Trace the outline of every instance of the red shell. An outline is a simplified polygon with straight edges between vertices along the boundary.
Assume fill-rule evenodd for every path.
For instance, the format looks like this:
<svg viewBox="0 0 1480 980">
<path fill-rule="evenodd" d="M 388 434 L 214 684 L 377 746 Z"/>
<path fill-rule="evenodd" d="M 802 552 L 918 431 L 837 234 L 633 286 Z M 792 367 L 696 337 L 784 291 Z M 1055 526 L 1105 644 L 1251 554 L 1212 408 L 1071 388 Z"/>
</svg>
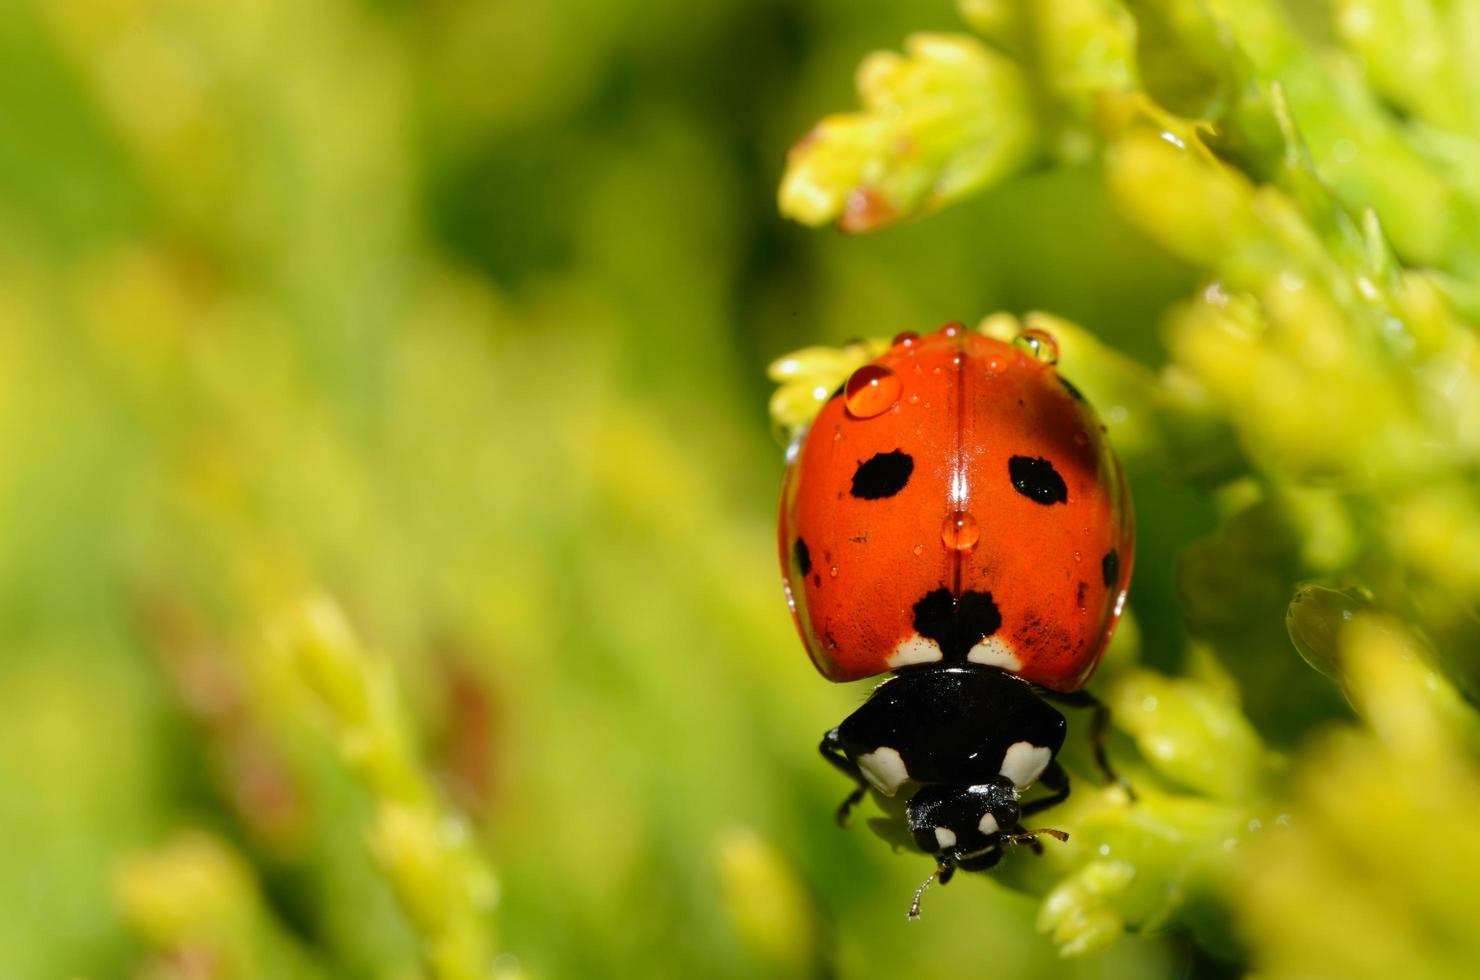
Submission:
<svg viewBox="0 0 1480 980">
<path fill-rule="evenodd" d="M 900 382 L 898 400 L 881 412 L 875 400 L 854 416 L 840 393 L 825 405 L 796 449 L 780 501 L 779 541 L 785 588 L 800 634 L 816 667 L 832 681 L 853 680 L 944 657 L 997 664 L 1034 683 L 1063 692 L 1080 688 L 1094 670 L 1119 618 L 1133 563 L 1133 520 L 1123 475 L 1094 413 L 1052 367 L 1009 345 L 960 328 L 951 328 L 896 346 L 873 363 L 891 370 Z M 978 640 L 979 625 L 996 617 L 997 628 Z M 942 603 L 952 624 L 939 627 Z"/>
</svg>

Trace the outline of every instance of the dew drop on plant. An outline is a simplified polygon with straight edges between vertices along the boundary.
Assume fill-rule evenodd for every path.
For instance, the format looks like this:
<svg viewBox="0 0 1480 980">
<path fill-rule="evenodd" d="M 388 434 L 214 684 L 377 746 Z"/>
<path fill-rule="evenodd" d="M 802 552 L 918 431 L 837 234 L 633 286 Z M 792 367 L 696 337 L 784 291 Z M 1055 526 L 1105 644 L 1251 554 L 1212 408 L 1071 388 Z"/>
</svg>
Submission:
<svg viewBox="0 0 1480 980">
<path fill-rule="evenodd" d="M 977 521 L 967 511 L 956 511 L 946 517 L 942 525 L 941 534 L 942 540 L 946 547 L 956 551 L 969 552 L 976 544 L 980 536 L 980 529 Z"/>
<path fill-rule="evenodd" d="M 873 418 L 890 409 L 899 399 L 902 389 L 902 383 L 892 370 L 881 365 L 871 364 L 859 368 L 851 375 L 845 386 L 844 399 L 846 409 L 851 416 L 861 419 Z"/>
<path fill-rule="evenodd" d="M 939 332 L 946 337 L 957 337 L 965 328 L 961 323 L 953 321 L 944 325 Z"/>
<path fill-rule="evenodd" d="M 1042 363 L 1052 365 L 1057 363 L 1059 355 L 1058 344 L 1054 337 L 1046 331 L 1038 328 L 1028 328 L 1016 336 L 1012 342 L 1015 347 Z"/>
</svg>

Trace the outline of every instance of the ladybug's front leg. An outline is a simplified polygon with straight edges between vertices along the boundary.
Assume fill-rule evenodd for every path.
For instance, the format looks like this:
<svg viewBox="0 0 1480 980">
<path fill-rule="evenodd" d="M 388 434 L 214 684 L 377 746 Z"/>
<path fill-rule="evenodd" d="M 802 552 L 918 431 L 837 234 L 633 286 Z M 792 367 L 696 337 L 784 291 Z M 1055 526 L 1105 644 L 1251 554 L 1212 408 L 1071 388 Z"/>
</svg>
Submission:
<svg viewBox="0 0 1480 980">
<path fill-rule="evenodd" d="M 1137 798 L 1129 781 L 1117 773 L 1109 759 L 1105 744 L 1107 739 L 1110 714 L 1109 707 L 1088 691 L 1061 692 L 1034 687 L 1041 697 L 1071 707 L 1093 709 L 1090 730 L 1091 745 L 1096 764 L 1109 782 L 1120 785 L 1132 802 Z"/>
<path fill-rule="evenodd" d="M 1027 817 L 1052 807 L 1064 801 L 1070 794 L 1069 776 L 1056 759 L 1048 765 L 1037 781 L 1045 788 L 1051 791 L 1051 795 L 1023 804 L 1021 808 L 1021 817 Z"/>
<path fill-rule="evenodd" d="M 846 753 L 842 746 L 838 730 L 834 728 L 825 734 L 819 746 L 820 753 L 828 763 L 855 781 L 858 785 L 844 800 L 836 812 L 836 820 L 841 825 L 846 826 L 850 810 L 863 799 L 867 791 L 867 785 L 857 765 Z"/>
</svg>

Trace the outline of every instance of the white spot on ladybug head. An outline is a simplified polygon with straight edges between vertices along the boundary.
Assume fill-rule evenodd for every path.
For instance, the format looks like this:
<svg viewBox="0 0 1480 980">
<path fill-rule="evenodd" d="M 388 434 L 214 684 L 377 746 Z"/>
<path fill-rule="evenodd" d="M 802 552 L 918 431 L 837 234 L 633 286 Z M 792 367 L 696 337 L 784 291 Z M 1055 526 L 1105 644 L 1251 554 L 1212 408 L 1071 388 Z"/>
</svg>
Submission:
<svg viewBox="0 0 1480 980">
<path fill-rule="evenodd" d="M 912 665 L 942 661 L 943 657 L 939 644 L 916 633 L 899 643 L 891 654 L 885 659 L 891 670 Z"/>
<path fill-rule="evenodd" d="M 1020 741 L 1011 745 L 1005 753 L 1000 773 L 1012 781 L 1015 787 L 1021 790 L 1029 786 L 1037 780 L 1052 758 L 1052 752 L 1049 748 L 1036 746 L 1026 741 Z"/>
<path fill-rule="evenodd" d="M 874 751 L 858 756 L 856 762 L 865 779 L 883 795 L 892 797 L 909 777 L 904 762 L 898 751 L 889 747 L 882 747 Z"/>
<path fill-rule="evenodd" d="M 990 636 L 983 639 L 972 647 L 967 656 L 967 661 L 989 666 L 999 667 L 1012 672 L 1020 671 L 1023 665 L 1008 642 L 998 636 Z"/>
<path fill-rule="evenodd" d="M 957 836 L 950 828 L 937 827 L 933 830 L 938 845 L 938 849 L 942 851 L 954 847 L 957 843 Z"/>
<path fill-rule="evenodd" d="M 988 836 L 1000 832 L 1000 827 L 995 817 L 991 812 L 987 812 L 982 817 L 979 823 L 978 828 L 981 834 Z"/>
</svg>

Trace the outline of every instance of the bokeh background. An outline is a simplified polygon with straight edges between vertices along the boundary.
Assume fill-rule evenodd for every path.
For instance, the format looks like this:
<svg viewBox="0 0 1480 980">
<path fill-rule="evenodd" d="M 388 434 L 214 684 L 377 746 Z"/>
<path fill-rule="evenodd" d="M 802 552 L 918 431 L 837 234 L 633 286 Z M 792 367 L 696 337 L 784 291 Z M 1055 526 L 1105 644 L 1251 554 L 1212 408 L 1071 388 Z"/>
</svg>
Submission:
<svg viewBox="0 0 1480 980">
<path fill-rule="evenodd" d="M 532 976 L 1182 976 L 1237 972 L 1247 953 L 1230 925 L 1222 942 L 1191 941 L 1178 929 L 1066 960 L 1036 928 L 1037 897 L 970 875 L 931 895 L 923 923 L 903 915 L 928 862 L 830 818 L 846 786 L 815 757 L 816 739 L 867 693 L 816 677 L 792 631 L 775 569 L 774 510 L 782 464 L 765 365 L 791 349 L 1042 308 L 1065 317 L 1154 372 L 1167 362 L 1159 330 L 1167 310 L 1199 287 L 1200 272 L 1124 219 L 1092 158 L 1008 181 L 937 215 L 859 237 L 786 222 L 775 204 L 788 146 L 822 115 L 854 105 L 853 66 L 913 31 L 962 29 L 951 2 L 586 0 L 556 3 L 455 0 L 21 0 L 0 5 L 0 977 L 452 977 L 461 948 Z M 1293 749 L 1321 725 L 1352 718 L 1338 689 L 1293 653 L 1282 615 L 1303 569 L 1270 524 L 1193 569 L 1204 630 L 1259 651 L 1234 664 L 1254 726 L 1273 749 Z M 1144 453 L 1129 459 L 1141 533 L 1131 605 L 1141 661 L 1169 673 L 1185 664 L 1188 543 L 1213 541 L 1232 504 Z M 1248 588 L 1256 594 L 1228 611 L 1216 598 Z"/>
</svg>

